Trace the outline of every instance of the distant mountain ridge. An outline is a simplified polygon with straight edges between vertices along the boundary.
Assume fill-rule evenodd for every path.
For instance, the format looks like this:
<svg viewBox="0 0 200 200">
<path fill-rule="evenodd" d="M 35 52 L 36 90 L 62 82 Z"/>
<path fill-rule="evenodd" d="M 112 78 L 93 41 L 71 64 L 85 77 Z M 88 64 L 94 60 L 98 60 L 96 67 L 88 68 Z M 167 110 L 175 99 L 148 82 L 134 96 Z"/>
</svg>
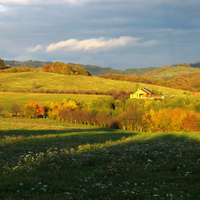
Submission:
<svg viewBox="0 0 200 200">
<path fill-rule="evenodd" d="M 186 63 L 178 64 L 162 67 L 157 67 L 137 68 L 130 68 L 123 70 L 119 70 L 108 67 L 105 68 L 100 66 L 87 64 L 87 65 L 82 64 L 68 63 L 69 64 L 77 66 L 80 66 L 84 68 L 92 74 L 96 76 L 102 75 L 105 74 L 116 74 L 129 75 L 134 76 L 132 75 L 139 76 L 144 76 L 148 77 L 151 74 L 156 73 L 159 71 L 164 71 L 163 69 L 167 67 L 175 67 L 182 66 L 194 68 L 200 68 L 200 60 L 199 62 L 193 63 Z M 38 61 L 32 60 L 20 62 L 21 61 L 9 60 L 3 60 L 6 65 L 13 66 L 17 66 L 33 68 L 41 68 L 45 65 L 52 65 L 53 63 L 54 62 L 48 61 Z M 159 70 L 157 72 L 156 71 L 156 70 Z"/>
<path fill-rule="evenodd" d="M 99 66 L 93 65 L 91 65 L 87 64 L 89 65 L 79 64 L 71 63 L 69 64 L 78 65 L 83 67 L 87 70 L 90 71 L 93 75 L 97 76 L 105 74 L 114 74 L 131 75 L 138 75 L 136 76 L 144 74 L 155 69 L 157 69 L 156 67 L 140 68 L 130 68 L 125 70 L 121 70 L 113 69 L 109 67 L 105 68 Z"/>
<path fill-rule="evenodd" d="M 44 61 L 34 61 L 36 60 L 32 61 L 34 60 L 24 61 L 20 62 L 22 61 L 8 60 L 4 60 L 4 63 L 9 66 L 18 66 L 22 67 L 35 68 L 41 68 L 45 65 L 50 65 L 54 63 L 50 61 L 42 62 Z"/>
</svg>

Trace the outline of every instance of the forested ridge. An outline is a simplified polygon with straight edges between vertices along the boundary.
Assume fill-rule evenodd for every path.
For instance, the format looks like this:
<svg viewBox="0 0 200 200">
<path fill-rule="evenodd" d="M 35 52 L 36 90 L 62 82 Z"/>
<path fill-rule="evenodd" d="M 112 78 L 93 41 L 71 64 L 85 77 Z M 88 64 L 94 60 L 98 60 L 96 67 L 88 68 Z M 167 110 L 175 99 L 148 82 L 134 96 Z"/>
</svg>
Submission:
<svg viewBox="0 0 200 200">
<path fill-rule="evenodd" d="M 76 66 L 71 64 L 67 64 L 59 62 L 55 62 L 55 63 L 51 65 L 47 65 L 43 66 L 43 71 L 45 72 L 49 72 L 61 74 L 72 75 L 80 75 L 91 76 L 92 74 L 88 71 L 83 68 L 84 67 Z"/>
</svg>

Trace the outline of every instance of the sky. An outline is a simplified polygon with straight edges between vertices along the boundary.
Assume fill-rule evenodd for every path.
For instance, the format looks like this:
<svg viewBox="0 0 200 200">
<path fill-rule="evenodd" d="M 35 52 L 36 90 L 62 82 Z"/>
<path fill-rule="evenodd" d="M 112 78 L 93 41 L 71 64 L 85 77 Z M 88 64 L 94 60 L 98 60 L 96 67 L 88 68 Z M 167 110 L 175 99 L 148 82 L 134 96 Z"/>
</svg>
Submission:
<svg viewBox="0 0 200 200">
<path fill-rule="evenodd" d="M 200 11 L 200 0 L 0 0 L 0 58 L 7 60 L 25 61 L 30 60 L 46 61 L 96 65 L 103 67 L 109 67 L 122 70 L 130 68 L 158 67 L 181 63 L 194 63 L 200 61 Z"/>
</svg>

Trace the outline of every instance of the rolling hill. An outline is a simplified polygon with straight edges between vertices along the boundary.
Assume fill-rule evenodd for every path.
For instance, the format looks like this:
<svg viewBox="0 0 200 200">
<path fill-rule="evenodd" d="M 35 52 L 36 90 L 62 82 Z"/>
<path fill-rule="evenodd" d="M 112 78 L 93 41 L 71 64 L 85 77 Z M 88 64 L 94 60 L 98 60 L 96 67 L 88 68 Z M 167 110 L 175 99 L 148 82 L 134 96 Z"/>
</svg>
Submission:
<svg viewBox="0 0 200 200">
<path fill-rule="evenodd" d="M 151 90 L 155 90 L 164 94 L 171 95 L 171 94 L 176 95 L 181 94 L 185 91 L 179 89 L 175 89 L 166 87 L 153 85 L 144 83 L 132 82 L 115 80 L 111 80 L 98 77 L 80 76 L 75 76 L 59 74 L 54 73 L 42 72 L 23 72 L 19 73 L 0 73 L 0 90 L 10 92 L 14 91 L 29 92 L 35 92 L 48 89 L 51 90 L 63 91 L 68 90 L 76 90 L 74 91 L 83 90 L 104 91 L 104 92 L 113 90 L 118 91 L 122 90 L 127 91 L 136 91 L 136 85 L 140 87 L 146 87 Z"/>
</svg>

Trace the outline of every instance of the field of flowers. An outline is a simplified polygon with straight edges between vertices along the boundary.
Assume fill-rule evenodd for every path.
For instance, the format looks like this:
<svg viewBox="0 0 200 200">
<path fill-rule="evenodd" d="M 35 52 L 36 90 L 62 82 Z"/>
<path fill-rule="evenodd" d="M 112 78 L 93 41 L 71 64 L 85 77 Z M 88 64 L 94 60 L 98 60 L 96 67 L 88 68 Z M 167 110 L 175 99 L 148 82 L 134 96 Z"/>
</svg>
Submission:
<svg viewBox="0 0 200 200">
<path fill-rule="evenodd" d="M 200 199 L 200 133 L 139 133 L 127 131 L 74 124 L 48 119 L 32 119 L 0 118 L 0 199 L 10 200 L 21 199 L 37 200 L 58 199 L 69 200 L 90 199 L 107 200 L 111 199 L 115 200 L 150 199 L 196 199 Z"/>
</svg>

